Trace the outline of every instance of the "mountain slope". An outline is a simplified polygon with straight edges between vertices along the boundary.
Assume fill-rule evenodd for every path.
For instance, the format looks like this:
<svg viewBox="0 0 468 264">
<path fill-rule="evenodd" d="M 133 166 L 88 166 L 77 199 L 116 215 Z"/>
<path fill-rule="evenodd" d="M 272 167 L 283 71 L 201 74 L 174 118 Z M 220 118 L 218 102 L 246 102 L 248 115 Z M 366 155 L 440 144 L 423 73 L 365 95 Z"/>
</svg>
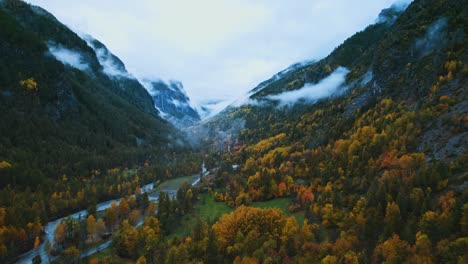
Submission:
<svg viewBox="0 0 468 264">
<path fill-rule="evenodd" d="M 324 106 L 328 102 L 320 102 L 331 96 L 342 96 L 335 100 L 343 102 L 341 118 L 349 119 L 357 113 L 361 113 L 384 98 L 391 98 L 396 101 L 403 101 L 416 107 L 431 100 L 436 96 L 453 96 L 458 98 L 456 116 L 465 113 L 464 98 L 466 94 L 460 87 L 466 86 L 466 79 L 461 77 L 450 80 L 451 84 L 445 85 L 446 89 L 438 89 L 437 94 L 431 92 L 441 75 L 447 74 L 446 63 L 455 60 L 455 67 L 461 76 L 465 75 L 463 65 L 466 61 L 465 40 L 462 25 L 466 24 L 465 10 L 459 2 L 451 1 L 444 7 L 440 2 L 428 3 L 424 1 L 418 1 L 396 19 L 394 14 L 403 11 L 395 7 L 383 11 L 377 23 L 356 34 L 347 40 L 323 60 L 289 70 L 279 78 L 273 78 L 261 84 L 251 91 L 250 101 L 239 107 L 230 107 L 222 113 L 211 120 L 207 125 L 223 130 L 228 128 L 239 119 L 245 120 L 247 128 L 267 126 L 276 126 L 268 135 L 272 135 L 286 129 L 282 121 L 288 116 L 294 119 L 304 113 L 314 111 Z M 308 96 L 299 96 L 299 100 L 286 106 L 281 103 L 288 92 L 301 91 L 310 86 L 315 87 L 328 78 L 336 74 L 339 67 L 344 67 L 350 71 L 345 76 L 345 81 L 336 87 L 335 92 L 314 100 L 307 100 Z M 463 140 L 454 145 L 463 146 Z M 255 141 L 260 139 L 253 135 Z M 451 137 L 446 133 L 445 138 Z M 311 88 L 310 93 L 315 93 Z M 444 129 L 448 133 L 450 129 Z M 458 9 L 462 11 L 453 12 Z M 318 102 L 319 106 L 313 104 Z"/>
<path fill-rule="evenodd" d="M 467 207 L 468 121 L 468 57 L 467 44 L 468 6 L 461 0 L 415 0 L 405 11 L 389 20 L 384 19 L 349 38 L 324 59 L 293 70 L 253 90 L 249 100 L 240 106 L 232 106 L 208 121 L 197 133 L 204 132 L 201 141 L 209 155 L 205 162 L 208 168 L 219 168 L 213 181 L 214 199 L 238 209 L 214 225 L 220 245 L 218 256 L 228 256 L 231 260 L 252 258 L 257 261 L 312 263 L 317 262 L 392 263 L 449 263 L 466 262 Z M 245 206 L 272 205 L 286 201 L 287 205 L 282 210 L 297 217 L 277 230 L 289 233 L 276 242 L 278 246 L 256 250 L 244 245 L 269 245 L 268 228 L 243 231 L 236 228 L 236 223 Z M 178 249 L 190 245 L 181 242 Z M 231 234 L 237 234 L 235 238 L 225 238 Z"/>
<path fill-rule="evenodd" d="M 7 183 L 36 185 L 43 182 L 46 178 L 65 174 L 72 175 L 83 174 L 93 169 L 108 168 L 117 164 L 133 164 L 155 156 L 154 150 L 163 151 L 170 142 L 168 135 L 176 132 L 172 126 L 158 116 L 151 97 L 138 81 L 132 78 L 109 76 L 95 52 L 86 42 L 44 10 L 18 1 L 1 1 L 0 6 L 0 91 L 0 102 L 2 125 L 0 129 L 0 144 L 2 151 L 0 159 L 12 164 L 11 172 L 2 177 L 2 185 Z"/>
<path fill-rule="evenodd" d="M 102 66 L 102 72 L 106 74 L 116 85 L 125 89 L 136 90 L 142 93 L 138 97 L 132 96 L 139 102 L 148 102 L 147 93 L 140 88 L 143 87 L 151 94 L 154 104 L 151 108 L 148 103 L 144 106 L 148 107 L 147 111 L 151 111 L 158 110 L 163 118 L 179 128 L 187 125 L 191 125 L 200 120 L 198 113 L 190 106 L 190 100 L 183 88 L 182 83 L 175 81 L 171 81 L 167 83 L 159 80 L 155 81 L 144 80 L 142 81 L 138 80 L 131 74 L 127 70 L 123 62 L 108 50 L 106 46 L 99 41 L 89 36 L 83 37 L 87 43 L 96 53 L 97 58 Z"/>
<path fill-rule="evenodd" d="M 154 114 L 158 110 L 155 110 L 151 96 L 148 96 L 148 93 L 140 82 L 131 74 L 127 70 L 124 64 L 120 59 L 110 52 L 104 44 L 90 36 L 83 37 L 86 42 L 94 51 L 101 67 L 100 72 L 106 75 L 107 78 L 102 79 L 108 83 L 104 85 L 116 87 L 118 92 L 122 93 L 122 96 L 136 105 L 146 112 Z"/>
<path fill-rule="evenodd" d="M 159 80 L 155 81 L 144 81 L 154 101 L 155 107 L 161 111 L 163 117 L 178 127 L 183 127 L 188 125 L 192 125 L 196 122 L 200 121 L 200 116 L 190 105 L 190 100 L 184 90 L 182 83 L 177 81 L 170 81 L 168 83 Z"/>
</svg>

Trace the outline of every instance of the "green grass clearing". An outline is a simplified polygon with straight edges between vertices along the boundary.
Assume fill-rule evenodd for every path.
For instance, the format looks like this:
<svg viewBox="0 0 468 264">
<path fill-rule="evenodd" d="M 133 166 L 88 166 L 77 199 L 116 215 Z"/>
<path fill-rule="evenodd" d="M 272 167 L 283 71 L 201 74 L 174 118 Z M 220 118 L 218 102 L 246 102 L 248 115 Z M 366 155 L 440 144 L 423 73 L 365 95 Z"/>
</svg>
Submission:
<svg viewBox="0 0 468 264">
<path fill-rule="evenodd" d="M 199 195 L 199 201 L 195 205 L 193 211 L 183 217 L 179 226 L 173 231 L 169 237 L 170 239 L 176 236 L 180 237 L 184 236 L 189 235 L 195 226 L 197 217 L 202 221 L 213 222 L 217 220 L 221 215 L 232 212 L 234 209 L 228 206 L 223 202 L 216 202 L 210 195 L 206 194 Z"/>
<path fill-rule="evenodd" d="M 127 169 L 123 171 L 122 172 L 121 174 L 123 178 L 127 179 L 136 175 L 138 171 L 137 169 Z"/>
<path fill-rule="evenodd" d="M 88 264 L 92 259 L 99 259 L 100 261 L 100 262 L 107 256 L 111 255 L 112 253 L 112 248 L 110 247 L 107 248 L 102 250 L 88 257 L 87 260 L 89 260 Z"/>
<path fill-rule="evenodd" d="M 221 215 L 232 212 L 235 209 L 228 206 L 223 202 L 216 202 L 209 194 L 203 194 L 199 196 L 200 200 L 196 203 L 193 211 L 182 218 L 180 225 L 171 232 L 169 239 L 176 237 L 182 237 L 190 234 L 195 226 L 197 217 L 202 221 L 213 222 L 217 221 Z M 299 225 L 302 225 L 304 220 L 304 212 L 290 213 L 288 210 L 290 198 L 280 198 L 262 202 L 255 202 L 250 206 L 263 209 L 270 208 L 277 208 L 283 211 L 288 216 L 294 216 L 296 219 Z"/>
<path fill-rule="evenodd" d="M 280 209 L 288 216 L 293 216 L 295 217 L 298 224 L 302 226 L 303 222 L 305 218 L 305 214 L 304 211 L 297 212 L 293 213 L 289 212 L 288 208 L 291 200 L 290 199 L 290 198 L 285 197 L 287 198 L 277 198 L 272 200 L 259 202 L 253 202 L 251 206 L 253 207 L 265 209 L 270 208 L 276 208 Z"/>
<path fill-rule="evenodd" d="M 135 262 L 129 259 L 125 259 L 118 256 L 114 252 L 112 247 L 109 247 L 92 255 L 85 259 L 84 259 L 83 263 L 91 263 L 91 260 L 95 259 L 99 259 L 99 263 L 108 263 L 104 261 L 106 257 L 110 257 L 111 261 L 110 263 L 123 264 L 128 264 L 135 263 Z"/>
<path fill-rule="evenodd" d="M 195 175 L 180 177 L 169 179 L 163 182 L 157 186 L 156 187 L 153 191 L 149 192 L 149 194 L 150 194 L 162 191 L 171 191 L 171 192 L 175 191 L 185 182 L 189 183 L 190 184 L 196 180 L 199 176 L 199 174 L 193 174 Z"/>
</svg>

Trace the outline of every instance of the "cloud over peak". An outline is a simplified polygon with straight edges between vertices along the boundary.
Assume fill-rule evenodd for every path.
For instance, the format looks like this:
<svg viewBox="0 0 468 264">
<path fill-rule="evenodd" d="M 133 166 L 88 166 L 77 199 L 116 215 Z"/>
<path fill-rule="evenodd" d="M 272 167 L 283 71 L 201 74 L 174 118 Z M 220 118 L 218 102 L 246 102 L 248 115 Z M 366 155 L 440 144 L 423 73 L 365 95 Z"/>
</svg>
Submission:
<svg viewBox="0 0 468 264">
<path fill-rule="evenodd" d="M 338 67 L 333 73 L 319 82 L 315 84 L 307 83 L 301 88 L 296 90 L 284 92 L 280 94 L 271 95 L 266 97 L 268 99 L 278 101 L 280 102 L 279 106 L 289 105 L 294 104 L 298 102 L 314 102 L 320 99 L 329 97 L 341 93 L 340 88 L 342 88 L 346 80 L 346 76 L 349 72 L 349 70 L 343 67 Z"/>
<path fill-rule="evenodd" d="M 27 0 L 31 3 L 42 6 L 75 31 L 88 33 L 101 41 L 120 58 L 124 61 L 128 70 L 138 78 L 161 79 L 166 80 L 175 79 L 183 82 L 189 96 L 196 105 L 210 99 L 239 98 L 260 83 L 295 62 L 313 59 L 319 59 L 325 56 L 348 37 L 375 21 L 381 10 L 390 6 L 396 0 L 360 0 L 356 1 L 342 0 L 298 0 L 293 2 L 284 0 L 257 1 L 245 0 L 232 1 L 226 0 L 176 0 L 172 1 L 154 0 L 144 0 L 133 2 L 122 0 L 104 0 L 100 1 L 88 0 L 74 1 L 52 0 Z"/>
</svg>

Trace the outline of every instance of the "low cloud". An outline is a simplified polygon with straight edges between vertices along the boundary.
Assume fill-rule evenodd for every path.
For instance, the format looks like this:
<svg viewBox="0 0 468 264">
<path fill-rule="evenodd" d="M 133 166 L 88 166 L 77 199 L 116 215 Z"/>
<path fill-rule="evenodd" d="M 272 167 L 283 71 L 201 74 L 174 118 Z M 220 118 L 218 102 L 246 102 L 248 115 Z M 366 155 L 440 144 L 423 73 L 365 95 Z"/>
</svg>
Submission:
<svg viewBox="0 0 468 264">
<path fill-rule="evenodd" d="M 265 98 L 272 100 L 278 101 L 280 102 L 279 106 L 289 105 L 294 104 L 298 102 L 314 102 L 320 99 L 328 97 L 339 93 L 341 88 L 345 82 L 346 75 L 349 73 L 349 70 L 343 67 L 339 67 L 329 76 L 325 78 L 316 84 L 312 84 L 308 83 L 304 85 L 301 89 L 286 92 L 279 94 L 268 96 Z"/>
<path fill-rule="evenodd" d="M 210 118 L 214 116 L 219 113 L 227 107 L 232 103 L 232 100 L 223 100 L 219 99 L 221 100 L 209 100 L 203 101 L 198 104 L 195 106 L 195 110 L 197 111 L 200 116 L 201 120 L 205 120 Z"/>
<path fill-rule="evenodd" d="M 287 74 L 297 69 L 311 64 L 315 62 L 317 60 L 308 60 L 300 62 L 291 65 L 287 68 L 279 72 L 274 75 L 269 79 L 265 81 L 264 81 L 255 87 L 252 91 L 253 92 L 257 92 L 263 89 L 275 81 L 276 81 L 283 77 Z"/>
<path fill-rule="evenodd" d="M 63 64 L 68 65 L 83 71 L 89 69 L 89 65 L 85 62 L 84 62 L 81 54 L 77 51 L 71 50 L 66 48 L 61 45 L 58 45 L 53 43 L 49 43 L 49 50 L 52 55 L 58 60 L 62 62 Z"/>
<path fill-rule="evenodd" d="M 361 79 L 360 85 L 363 86 L 364 86 L 371 82 L 373 78 L 373 73 L 372 71 L 368 71 Z"/>
<path fill-rule="evenodd" d="M 95 51 L 97 59 L 103 68 L 103 72 L 107 75 L 111 77 L 119 77 L 131 79 L 135 79 L 125 68 L 122 62 L 117 59 L 105 46 L 100 47 L 96 44 L 97 40 L 88 35 L 85 35 L 81 38 L 86 41 L 88 45 Z"/>
<path fill-rule="evenodd" d="M 193 145 L 206 144 L 206 142 L 210 142 L 210 146 L 214 148 L 219 150 L 223 150 L 226 146 L 229 141 L 230 143 L 232 139 L 237 137 L 241 130 L 245 129 L 246 121 L 242 119 L 237 118 L 219 126 L 213 126 L 207 123 L 203 122 L 198 123 L 193 126 L 185 128 L 186 136 L 187 140 Z"/>
<path fill-rule="evenodd" d="M 401 0 L 396 2 L 390 7 L 382 10 L 377 20 L 377 23 L 382 23 L 393 24 L 401 13 L 404 12 L 411 3 L 414 0 Z"/>
<path fill-rule="evenodd" d="M 234 107 L 247 106 L 263 106 L 265 102 L 266 101 L 262 101 L 250 98 L 248 97 L 252 95 L 250 94 L 248 94 L 245 98 L 239 99 L 230 104 L 230 106 Z"/>
<path fill-rule="evenodd" d="M 430 25 L 427 30 L 425 35 L 421 38 L 416 41 L 415 46 L 416 51 L 420 54 L 421 57 L 425 56 L 432 52 L 440 47 L 442 47 L 446 40 L 447 30 L 447 18 L 443 17 L 437 20 Z"/>
<path fill-rule="evenodd" d="M 237 98 L 245 94 L 259 83 L 294 62 L 309 59 L 319 59 L 327 55 L 347 38 L 359 30 L 374 22 L 379 12 L 392 4 L 395 0 L 361 0 L 357 1 L 341 0 L 299 0 L 294 2 L 283 0 L 263 1 L 231 0 L 173 1 L 154 0 L 138 1 L 137 5 L 130 1 L 102 1 L 88 0 L 74 1 L 52 0 L 27 0 L 27 2 L 43 6 L 65 24 L 76 31 L 90 34 L 106 44 L 109 49 L 125 62 L 127 70 L 139 78 L 151 78 L 156 76 L 165 80 L 177 79 L 183 82 L 190 97 L 195 104 L 206 99 Z"/>
</svg>

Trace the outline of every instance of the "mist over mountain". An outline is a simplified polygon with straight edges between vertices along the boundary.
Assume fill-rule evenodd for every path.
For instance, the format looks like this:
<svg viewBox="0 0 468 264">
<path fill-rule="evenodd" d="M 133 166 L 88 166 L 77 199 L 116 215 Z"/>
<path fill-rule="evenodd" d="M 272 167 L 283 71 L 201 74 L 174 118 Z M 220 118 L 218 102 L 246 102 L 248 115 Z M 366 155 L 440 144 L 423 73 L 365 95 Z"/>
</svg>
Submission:
<svg viewBox="0 0 468 264">
<path fill-rule="evenodd" d="M 110 52 L 104 44 L 88 35 L 81 37 L 86 41 L 89 46 L 93 48 L 96 53 L 97 58 L 102 67 L 102 71 L 110 78 L 118 82 L 125 82 L 124 87 L 130 83 L 137 83 L 149 92 L 154 102 L 154 107 L 162 117 L 177 127 L 181 127 L 187 125 L 191 125 L 200 120 L 198 113 L 191 107 L 189 98 L 184 90 L 182 83 L 178 81 L 170 81 L 166 83 L 160 80 L 151 81 L 151 80 L 137 78 L 127 71 L 123 62 L 116 56 Z"/>
<path fill-rule="evenodd" d="M 33 185 L 60 174 L 76 174 L 94 167 L 105 168 L 124 161 L 130 164 L 146 159 L 154 149 L 166 149 L 177 133 L 173 127 L 160 117 L 148 92 L 125 68 L 124 64 L 116 57 L 110 53 L 101 42 L 86 36 L 86 41 L 58 21 L 46 11 L 36 6 L 31 6 L 20 1 L 2 1 L 0 5 L 1 39 L 0 94 L 2 122 L 1 131 L 2 138 L 7 139 L 1 143 L 3 150 L 0 159 L 7 160 L 13 165 L 16 183 L 28 181 Z M 12 182 L 10 176 L 4 176 L 2 180 L 2 185 Z"/>
<path fill-rule="evenodd" d="M 399 1 L 380 12 L 374 22 L 348 38 L 323 59 L 299 61 L 260 83 L 240 98 L 211 99 L 195 97 L 197 104 L 193 105 L 181 81 L 136 76 L 100 41 L 86 34 L 77 35 L 44 9 L 16 0 L 0 0 L 0 263 L 383 263 L 468 263 L 468 40 L 468 5 L 458 0 L 431 0 Z M 332 1 L 317 1 L 318 8 L 326 8 Z M 313 34 L 307 23 L 299 24 L 307 34 Z"/>
<path fill-rule="evenodd" d="M 85 35 L 81 37 L 86 41 L 86 42 L 95 52 L 98 60 L 102 67 L 103 72 L 112 78 L 116 78 L 135 79 L 135 77 L 130 74 L 127 70 L 124 64 L 118 57 L 111 53 L 105 45 L 98 40 L 89 35 Z"/>
<path fill-rule="evenodd" d="M 179 127 L 191 125 L 201 120 L 197 111 L 192 108 L 189 98 L 184 90 L 182 83 L 178 81 L 170 81 L 167 83 L 160 80 L 153 81 L 147 80 L 142 81 L 142 82 L 152 96 L 155 106 L 161 113 L 162 117 Z"/>
</svg>

